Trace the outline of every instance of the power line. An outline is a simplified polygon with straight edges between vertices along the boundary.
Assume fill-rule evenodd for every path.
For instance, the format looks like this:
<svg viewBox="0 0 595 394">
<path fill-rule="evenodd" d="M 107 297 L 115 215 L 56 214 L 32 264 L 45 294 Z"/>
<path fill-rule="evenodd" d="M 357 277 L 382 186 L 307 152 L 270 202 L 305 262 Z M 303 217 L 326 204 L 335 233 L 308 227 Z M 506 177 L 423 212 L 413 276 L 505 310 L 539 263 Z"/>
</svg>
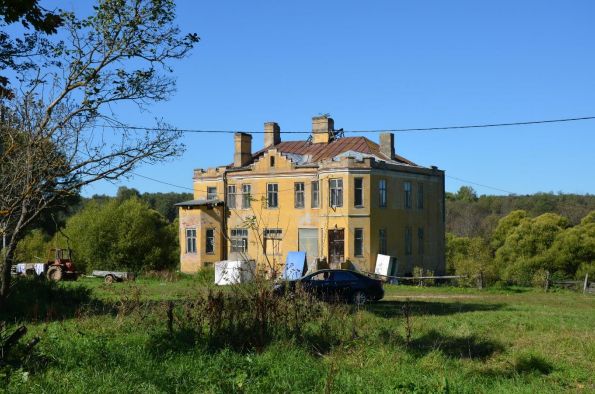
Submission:
<svg viewBox="0 0 595 394">
<path fill-rule="evenodd" d="M 136 176 L 143 178 L 159 183 L 167 185 L 178 188 L 187 190 L 194 191 L 194 189 L 183 186 L 178 185 L 167 182 L 136 173 L 131 171 L 130 173 Z"/>
<path fill-rule="evenodd" d="M 343 130 L 344 133 L 355 133 L 360 134 L 371 133 L 394 132 L 411 132 L 438 131 L 464 129 L 486 128 L 501 127 L 520 126 L 557 123 L 595 120 L 595 116 L 588 116 L 584 117 L 565 118 L 557 119 L 513 122 L 493 123 L 465 125 L 459 125 L 435 127 L 413 128 L 393 128 L 369 130 Z M 242 130 L 216 130 L 194 129 L 170 128 L 149 127 L 128 125 L 105 125 L 98 125 L 98 127 L 133 130 L 158 131 L 172 131 L 188 133 L 198 133 L 211 134 L 215 133 L 232 134 Z M 282 131 L 282 134 L 310 134 L 312 131 Z M 265 131 L 252 131 L 251 134 L 265 134 Z"/>
<path fill-rule="evenodd" d="M 460 181 L 461 182 L 467 183 L 486 188 L 511 194 L 516 194 L 515 192 L 509 191 L 507 190 L 494 187 L 467 180 L 452 176 L 446 175 L 447 178 L 449 178 Z"/>
<path fill-rule="evenodd" d="M 445 177 L 452 179 L 462 182 L 502 192 L 510 194 L 516 194 L 515 192 L 483 184 L 471 181 L 448 175 Z M 140 174 L 134 172 L 130 172 L 131 174 L 159 183 L 178 188 L 193 191 L 194 193 L 195 189 L 187 187 L 174 184 Z M 269 192 L 251 192 L 250 195 L 264 195 Z M 283 189 L 276 191 L 279 192 L 294 191 L 293 187 L 288 189 Z M 206 193 L 206 190 L 197 190 L 202 193 Z"/>
</svg>

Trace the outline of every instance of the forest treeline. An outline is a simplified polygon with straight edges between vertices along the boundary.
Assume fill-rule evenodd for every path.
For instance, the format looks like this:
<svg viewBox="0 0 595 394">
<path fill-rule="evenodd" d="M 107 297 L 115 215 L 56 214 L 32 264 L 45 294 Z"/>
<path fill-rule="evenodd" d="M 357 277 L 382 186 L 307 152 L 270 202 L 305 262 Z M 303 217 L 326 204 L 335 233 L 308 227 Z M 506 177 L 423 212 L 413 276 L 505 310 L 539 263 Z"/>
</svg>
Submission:
<svg viewBox="0 0 595 394">
<path fill-rule="evenodd" d="M 542 286 L 548 276 L 553 279 L 578 279 L 589 273 L 591 277 L 595 277 L 595 196 L 585 195 L 542 193 L 523 196 L 478 196 L 471 187 L 463 186 L 455 193 L 448 193 L 446 197 L 447 269 L 449 273 L 466 276 L 468 285 L 480 283 L 487 285 L 498 282 L 513 284 Z"/>
<path fill-rule="evenodd" d="M 542 283 L 548 271 L 552 278 L 578 278 L 589 272 L 595 277 L 595 196 L 585 195 L 542 193 L 523 196 L 478 196 L 471 187 L 463 186 L 455 193 L 446 193 L 447 269 L 449 273 L 467 276 L 463 284 L 474 285 L 479 281 L 486 285 L 499 282 L 527 285 Z M 76 196 L 64 200 L 62 206 L 46 214 L 18 247 L 19 261 L 44 260 L 50 247 L 70 247 L 74 250 L 78 269 L 125 269 L 137 271 L 176 269 L 179 260 L 177 211 L 174 203 L 192 199 L 192 193 L 141 193 L 134 189 L 120 187 L 116 196 L 96 195 L 88 199 Z"/>
</svg>

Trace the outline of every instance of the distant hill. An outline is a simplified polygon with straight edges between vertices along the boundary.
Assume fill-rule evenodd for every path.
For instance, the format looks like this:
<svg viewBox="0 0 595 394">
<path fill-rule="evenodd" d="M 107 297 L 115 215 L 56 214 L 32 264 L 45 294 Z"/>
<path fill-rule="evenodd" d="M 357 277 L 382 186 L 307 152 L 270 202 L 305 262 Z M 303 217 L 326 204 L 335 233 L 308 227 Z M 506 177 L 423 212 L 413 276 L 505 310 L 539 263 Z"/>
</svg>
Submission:
<svg viewBox="0 0 595 394">
<path fill-rule="evenodd" d="M 515 195 L 505 196 L 477 195 L 471 187 L 464 186 L 456 193 L 446 193 L 446 231 L 459 236 L 481 236 L 485 238 L 489 237 L 498 220 L 512 211 L 521 209 L 526 211 L 532 216 L 537 216 L 547 212 L 556 213 L 569 219 L 572 225 L 578 224 L 582 218 L 595 209 L 595 195 L 558 194 L 548 193 L 540 193 L 522 196 Z"/>
</svg>

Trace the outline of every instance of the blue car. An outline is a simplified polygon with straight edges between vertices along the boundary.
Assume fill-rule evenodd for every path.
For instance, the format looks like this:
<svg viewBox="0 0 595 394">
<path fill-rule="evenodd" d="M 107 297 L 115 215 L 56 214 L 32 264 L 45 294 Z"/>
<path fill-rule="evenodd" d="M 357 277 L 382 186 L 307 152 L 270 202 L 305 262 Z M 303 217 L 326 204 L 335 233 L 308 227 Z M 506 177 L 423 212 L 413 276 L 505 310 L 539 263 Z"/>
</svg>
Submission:
<svg viewBox="0 0 595 394">
<path fill-rule="evenodd" d="M 361 305 L 369 301 L 376 301 L 384 298 L 384 293 L 382 282 L 364 275 L 358 272 L 350 270 L 330 269 L 324 269 L 305 276 L 299 279 L 277 283 L 274 288 L 275 294 L 280 295 L 287 293 L 294 293 L 298 285 L 306 292 L 320 299 L 328 301 L 338 300 L 353 303 L 357 305 Z"/>
</svg>

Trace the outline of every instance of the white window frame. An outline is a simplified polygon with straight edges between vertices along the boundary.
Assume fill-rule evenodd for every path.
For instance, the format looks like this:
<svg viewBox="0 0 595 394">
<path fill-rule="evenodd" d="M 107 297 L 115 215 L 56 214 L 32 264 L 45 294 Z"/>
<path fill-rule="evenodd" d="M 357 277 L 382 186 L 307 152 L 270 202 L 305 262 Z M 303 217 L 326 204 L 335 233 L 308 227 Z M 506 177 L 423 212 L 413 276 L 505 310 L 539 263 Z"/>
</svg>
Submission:
<svg viewBox="0 0 595 394">
<path fill-rule="evenodd" d="M 230 230 L 230 242 L 231 252 L 247 253 L 248 249 L 248 229 L 244 228 L 236 228 Z"/>
<path fill-rule="evenodd" d="M 215 229 L 213 228 L 207 228 L 205 231 L 205 254 L 211 255 L 215 254 L 215 241 L 216 243 L 215 236 Z M 212 240 L 211 247 L 211 251 L 209 251 L 209 239 L 211 238 Z M 212 232 L 212 236 L 210 237 L 209 236 L 209 232 Z"/>
<path fill-rule="evenodd" d="M 295 182 L 294 185 L 294 208 L 305 208 L 305 183 L 303 182 Z"/>
<path fill-rule="evenodd" d="M 268 183 L 267 186 L 267 208 L 270 209 L 275 209 L 279 207 L 278 190 L 279 190 L 278 185 L 277 183 Z"/>
<path fill-rule="evenodd" d="M 236 190 L 236 185 L 228 185 L 227 188 L 227 204 L 228 208 L 230 208 L 235 209 L 237 204 L 236 198 L 236 194 L 237 188 Z"/>
<path fill-rule="evenodd" d="M 330 178 L 329 181 L 329 206 L 332 208 L 339 207 L 343 207 L 343 182 L 342 178 Z"/>
<path fill-rule="evenodd" d="M 247 209 L 251 208 L 251 185 L 249 184 L 243 184 L 242 187 L 242 209 Z"/>
<path fill-rule="evenodd" d="M 197 253 L 196 236 L 196 228 L 185 228 L 186 249 L 186 253 L 189 254 L 195 254 Z"/>
<path fill-rule="evenodd" d="M 312 181 L 311 184 L 311 208 L 319 208 L 319 204 L 320 198 L 319 199 L 320 193 L 320 187 L 319 181 Z"/>
</svg>

